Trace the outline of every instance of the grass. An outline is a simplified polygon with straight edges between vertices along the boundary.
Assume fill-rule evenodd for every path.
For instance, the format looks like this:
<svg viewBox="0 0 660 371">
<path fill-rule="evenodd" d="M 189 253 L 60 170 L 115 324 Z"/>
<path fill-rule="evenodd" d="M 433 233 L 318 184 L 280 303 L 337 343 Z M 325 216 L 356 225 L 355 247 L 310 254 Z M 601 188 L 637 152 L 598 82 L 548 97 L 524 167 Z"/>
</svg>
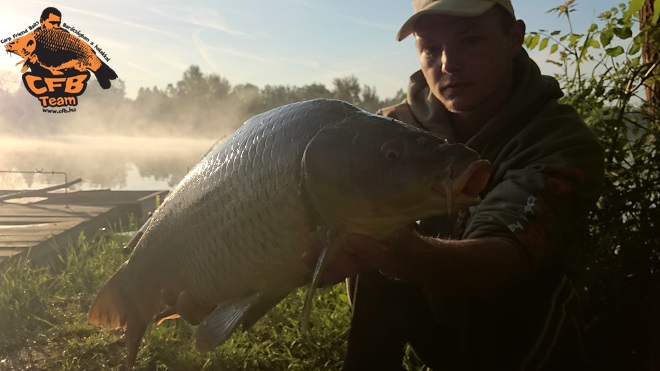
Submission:
<svg viewBox="0 0 660 371">
<path fill-rule="evenodd" d="M 99 288 L 126 258 L 120 249 L 126 239 L 118 234 L 112 233 L 96 241 L 89 241 L 82 236 L 59 257 L 58 268 L 34 266 L 25 262 L 17 262 L 0 271 L 0 369 L 33 370 L 121 370 L 124 364 L 125 350 L 121 333 L 97 328 L 87 323 L 86 313 Z M 290 295 L 249 330 L 235 333 L 227 342 L 208 354 L 196 351 L 192 337 L 195 328 L 180 320 L 167 321 L 159 326 L 152 325 L 147 331 L 139 352 L 135 370 L 340 370 L 350 321 L 349 309 L 343 285 L 338 285 L 331 288 L 319 290 L 315 299 L 308 333 L 302 336 L 298 327 L 305 291 L 301 288 Z"/>
</svg>

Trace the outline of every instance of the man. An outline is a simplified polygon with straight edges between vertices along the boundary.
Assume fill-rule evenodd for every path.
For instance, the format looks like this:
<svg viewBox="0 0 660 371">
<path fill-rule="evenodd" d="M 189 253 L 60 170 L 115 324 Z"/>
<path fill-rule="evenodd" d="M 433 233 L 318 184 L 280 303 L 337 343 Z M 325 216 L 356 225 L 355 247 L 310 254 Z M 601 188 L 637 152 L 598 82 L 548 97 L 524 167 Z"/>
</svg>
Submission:
<svg viewBox="0 0 660 371">
<path fill-rule="evenodd" d="M 492 162 L 493 172 L 487 188 L 482 193 L 482 203 L 452 216 L 421 221 L 417 231 L 412 230 L 387 246 L 364 236 L 346 236 L 353 253 L 344 253 L 332 263 L 324 277 L 325 284 L 358 274 L 349 284 L 353 315 L 344 369 L 349 370 L 401 370 L 406 342 L 426 365 L 438 370 L 563 370 L 588 368 L 581 346 L 580 305 L 571 278 L 580 261 L 576 238 L 599 194 L 603 179 L 603 152 L 596 139 L 572 108 L 556 103 L 562 93 L 556 80 L 543 75 L 522 47 L 526 24 L 516 19 L 510 0 L 413 0 L 414 15 L 406 21 L 396 37 L 399 41 L 414 33 L 421 70 L 412 75 L 406 101 L 378 112 L 439 134 L 452 142 L 464 143 Z"/>
<path fill-rule="evenodd" d="M 401 120 L 473 148 L 493 164 L 493 172 L 480 204 L 447 217 L 423 220 L 387 245 L 361 235 L 340 236 L 348 247 L 329 263 L 321 282 L 328 285 L 350 277 L 348 285 L 353 311 L 344 370 L 400 370 L 407 342 L 421 360 L 434 370 L 581 370 L 589 368 L 581 346 L 581 321 L 579 300 L 571 279 L 580 266 L 577 237 L 603 183 L 603 152 L 597 140 L 572 108 L 556 102 L 563 95 L 556 80 L 543 75 L 522 47 L 526 25 L 515 17 L 510 0 L 413 0 L 414 15 L 406 21 L 396 37 L 399 41 L 414 33 L 421 69 L 412 75 L 405 102 L 380 110 L 381 114 Z M 183 317 L 196 324 L 210 309 L 197 307 L 183 292 L 176 301 L 176 295 L 165 295 Z M 305 259 L 312 268 L 321 247 L 317 237 L 313 234 Z"/>
</svg>

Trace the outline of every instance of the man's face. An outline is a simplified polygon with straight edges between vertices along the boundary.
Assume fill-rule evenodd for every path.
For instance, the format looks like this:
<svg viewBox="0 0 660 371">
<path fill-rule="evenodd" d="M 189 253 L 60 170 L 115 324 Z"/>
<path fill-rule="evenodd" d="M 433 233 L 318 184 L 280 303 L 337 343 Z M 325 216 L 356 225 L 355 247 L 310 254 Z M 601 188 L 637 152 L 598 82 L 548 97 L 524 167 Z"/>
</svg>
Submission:
<svg viewBox="0 0 660 371">
<path fill-rule="evenodd" d="M 59 28 L 60 28 L 61 19 L 60 17 L 56 15 L 51 13 L 52 14 L 49 14 L 48 18 L 44 20 L 41 22 L 41 26 L 46 29 Z"/>
<path fill-rule="evenodd" d="M 512 88 L 513 58 L 520 52 L 525 25 L 516 23 L 510 32 L 504 30 L 499 12 L 494 8 L 480 16 L 471 18 L 437 15 L 427 15 L 420 18 L 415 27 L 416 43 L 423 73 L 432 93 L 451 112 L 458 113 L 485 110 L 493 112 L 499 110 L 509 96 Z"/>
</svg>

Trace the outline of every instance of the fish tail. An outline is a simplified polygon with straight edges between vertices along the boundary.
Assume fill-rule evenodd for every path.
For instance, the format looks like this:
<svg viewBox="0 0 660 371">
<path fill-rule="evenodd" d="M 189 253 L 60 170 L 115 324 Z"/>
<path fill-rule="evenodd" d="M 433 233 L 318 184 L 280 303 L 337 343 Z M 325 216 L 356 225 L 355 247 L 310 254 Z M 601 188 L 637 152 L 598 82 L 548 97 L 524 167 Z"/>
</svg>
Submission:
<svg viewBox="0 0 660 371">
<path fill-rule="evenodd" d="M 98 82 L 103 89 L 107 89 L 111 87 L 111 81 L 109 80 L 113 80 L 118 77 L 114 70 L 102 61 L 101 62 L 101 66 L 95 71 L 93 71 Z"/>
<path fill-rule="evenodd" d="M 126 321 L 126 314 L 121 285 L 121 277 L 124 273 L 126 265 L 124 264 L 111 278 L 102 288 L 93 302 L 88 313 L 88 321 L 92 324 L 103 328 L 114 329 L 123 328 Z"/>
<path fill-rule="evenodd" d="M 126 269 L 125 263 L 110 279 L 102 288 L 92 304 L 88 314 L 88 320 L 91 324 L 102 327 L 112 329 L 116 329 L 120 328 L 124 331 L 127 351 L 127 369 L 131 370 L 136 360 L 139 345 L 149 323 L 144 318 L 137 305 L 124 296 L 121 285 Z"/>
</svg>

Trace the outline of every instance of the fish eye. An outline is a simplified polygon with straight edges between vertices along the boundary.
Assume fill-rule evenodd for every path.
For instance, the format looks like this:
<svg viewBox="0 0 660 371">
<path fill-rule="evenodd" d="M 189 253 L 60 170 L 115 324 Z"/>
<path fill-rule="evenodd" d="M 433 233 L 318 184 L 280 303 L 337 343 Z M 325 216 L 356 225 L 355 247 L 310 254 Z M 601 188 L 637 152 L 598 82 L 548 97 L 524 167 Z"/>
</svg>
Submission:
<svg viewBox="0 0 660 371">
<path fill-rule="evenodd" d="M 383 144 L 380 149 L 380 153 L 383 155 L 386 160 L 391 161 L 395 161 L 399 159 L 402 152 L 402 148 L 401 141 L 397 140 L 392 140 Z"/>
<path fill-rule="evenodd" d="M 399 158 L 400 154 L 398 151 L 391 149 L 386 154 L 386 158 L 389 160 L 395 161 L 396 160 Z"/>
</svg>

